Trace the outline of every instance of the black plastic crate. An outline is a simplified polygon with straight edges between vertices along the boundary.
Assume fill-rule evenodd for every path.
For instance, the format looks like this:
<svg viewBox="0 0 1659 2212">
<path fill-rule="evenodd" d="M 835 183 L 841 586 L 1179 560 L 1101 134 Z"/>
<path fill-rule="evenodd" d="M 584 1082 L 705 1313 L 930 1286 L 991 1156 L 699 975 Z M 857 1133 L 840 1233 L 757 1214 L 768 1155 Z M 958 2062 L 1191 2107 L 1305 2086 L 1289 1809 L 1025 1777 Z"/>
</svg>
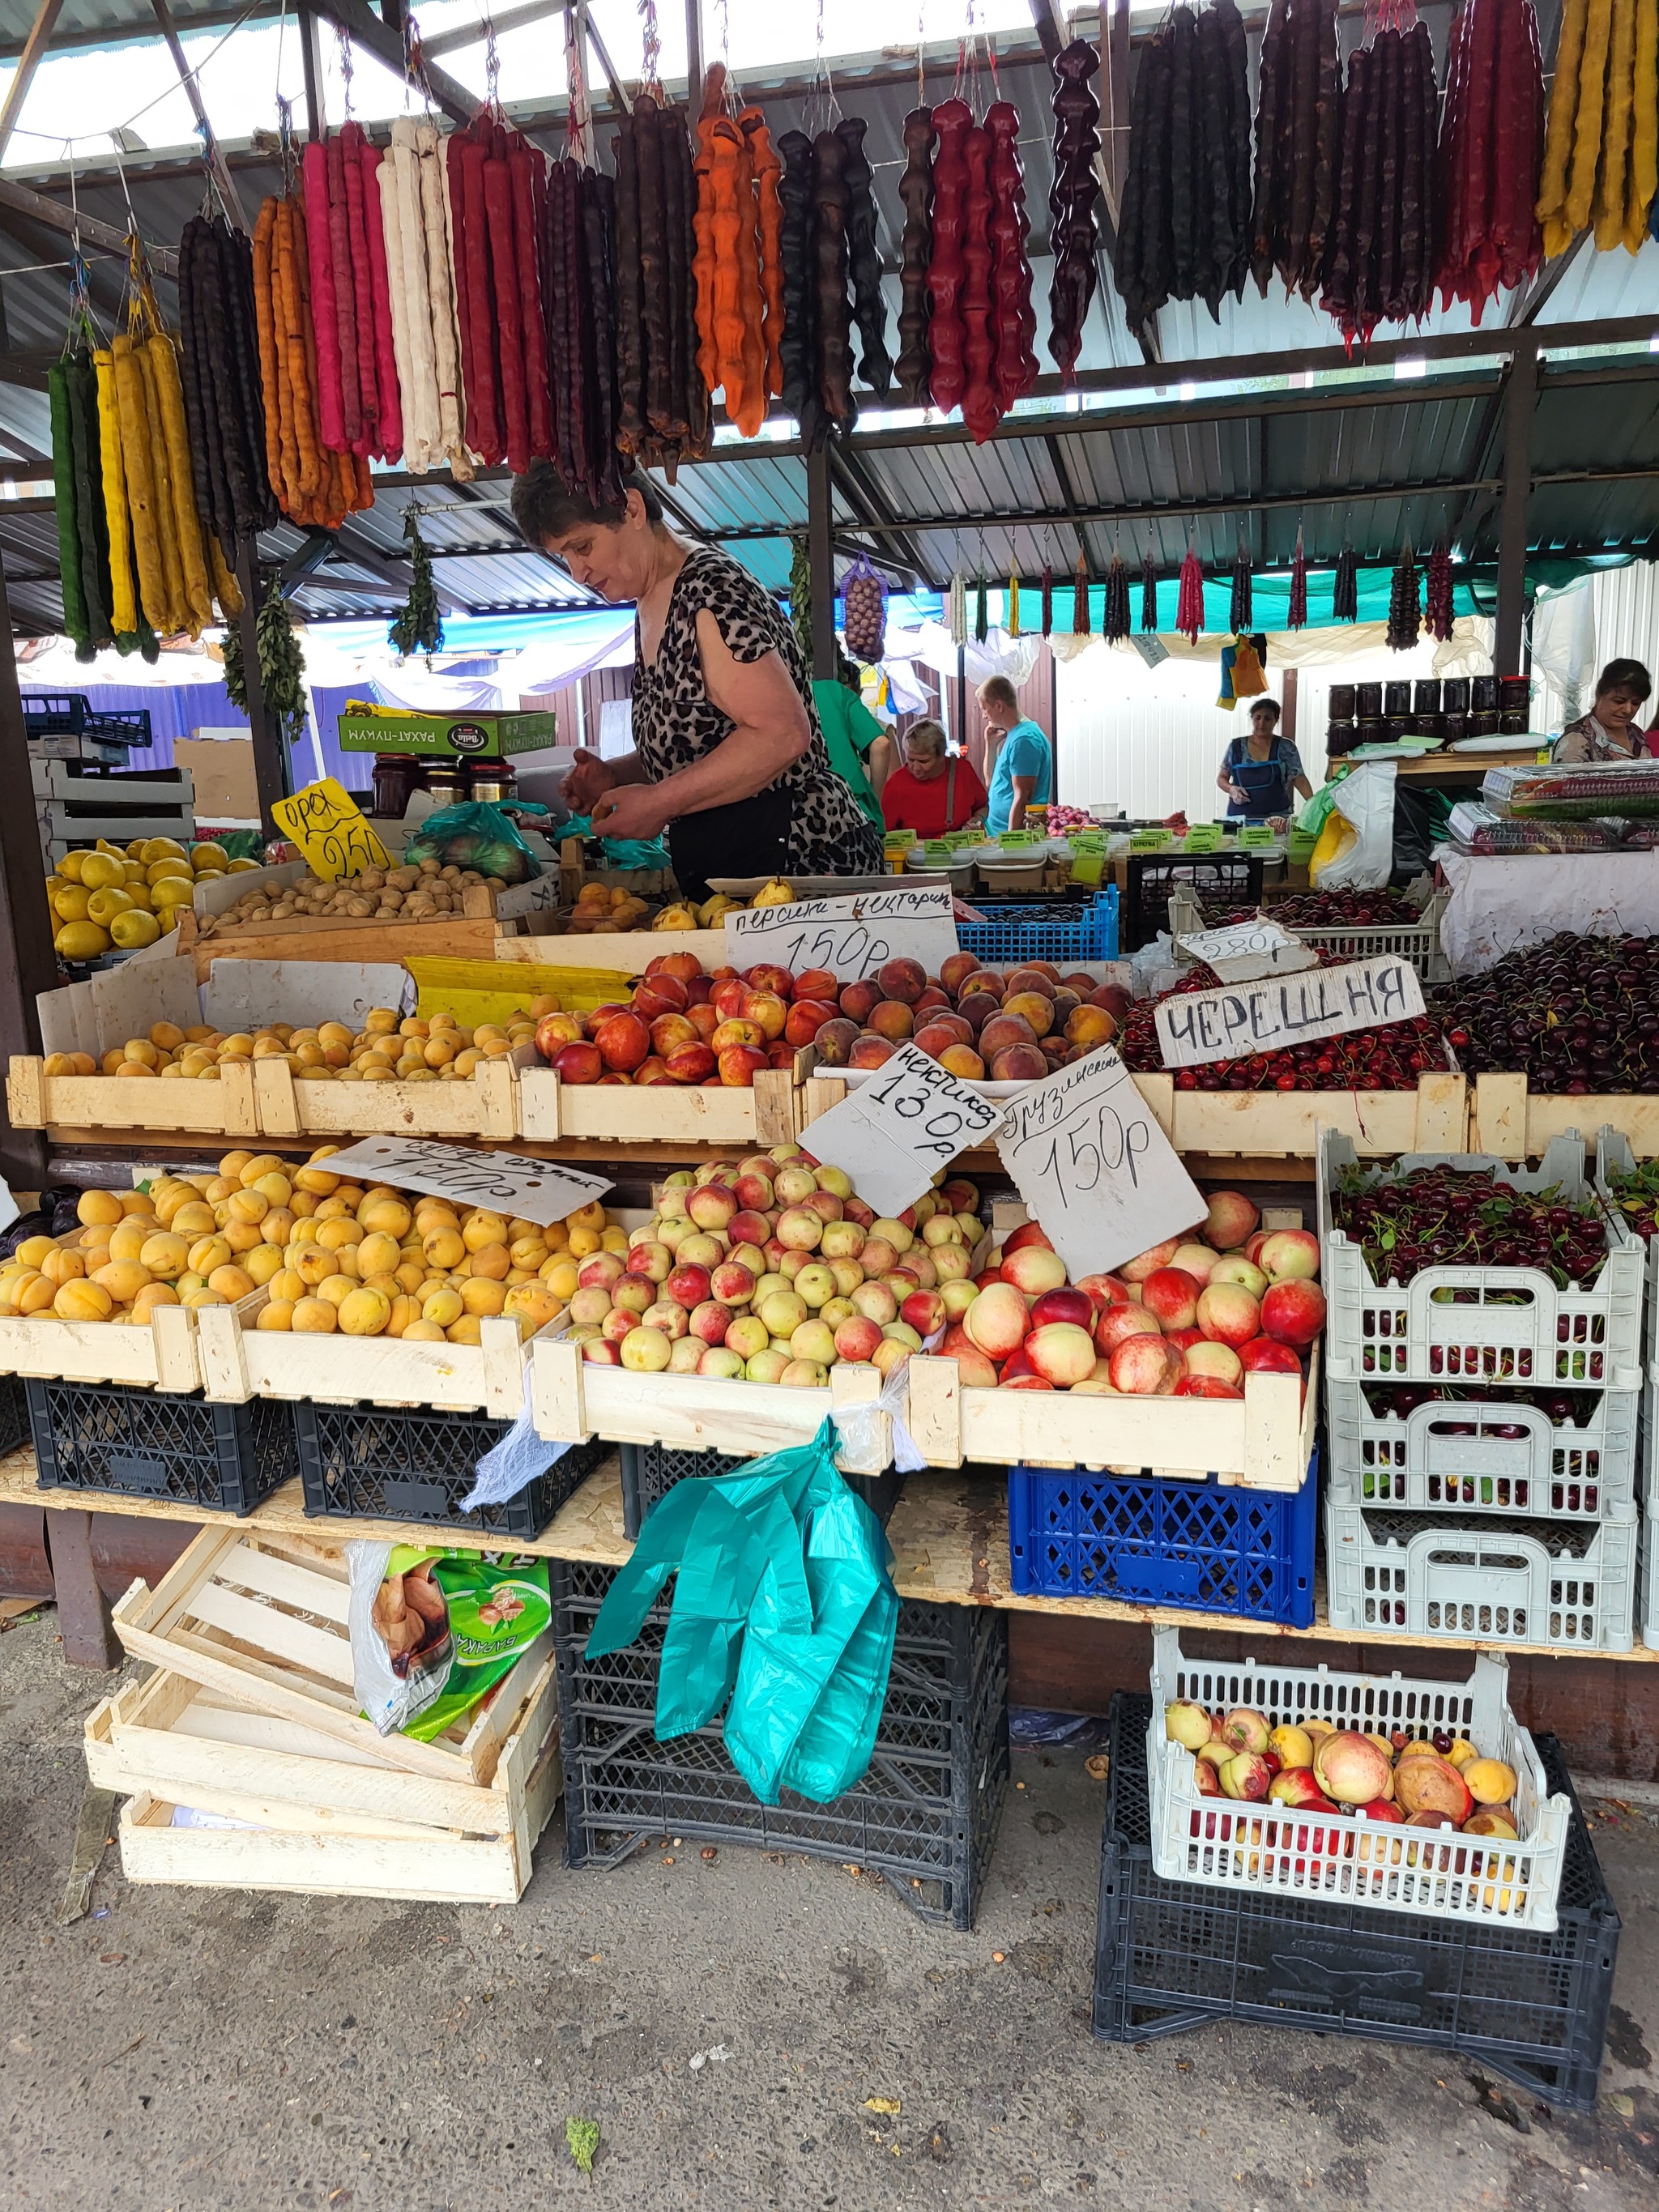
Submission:
<svg viewBox="0 0 1659 2212">
<path fill-rule="evenodd" d="M 1260 904 L 1264 863 L 1261 853 L 1235 851 L 1206 854 L 1132 854 L 1127 856 L 1121 949 L 1127 955 L 1152 942 L 1168 927 L 1169 898 L 1175 888 L 1188 890 L 1202 906 L 1218 901 L 1227 908 Z"/>
<path fill-rule="evenodd" d="M 1145 1742 L 1152 1700 L 1121 1692 L 1113 1697 L 1109 1795 L 1103 1843 L 1092 2029 L 1102 2040 L 1135 2042 L 1193 2030 L 1220 2017 L 1458 2051 L 1556 2106 L 1589 2110 L 1595 2103 L 1621 1923 L 1605 1887 L 1557 1739 L 1534 1737 L 1552 1790 L 1572 1796 L 1572 1818 L 1553 1934 L 1486 1923 L 1406 1915 L 1164 1881 L 1152 1871 Z"/>
<path fill-rule="evenodd" d="M 237 1405 L 208 1402 L 200 1393 L 177 1395 L 137 1387 L 30 1379 L 26 1387 L 41 1486 L 124 1492 L 134 1496 L 178 1499 L 207 1510 L 246 1515 L 300 1472 L 293 1407 L 283 1401 L 256 1399 Z"/>
<path fill-rule="evenodd" d="M 0 1453 L 9 1453 L 30 1440 L 30 1425 L 25 1386 L 21 1378 L 15 1376 L 0 1377 Z"/>
<path fill-rule="evenodd" d="M 752 1463 L 752 1459 L 720 1454 L 714 1451 L 675 1449 L 659 1444 L 635 1445 L 625 1443 L 620 1446 L 624 1530 L 629 1539 L 636 1538 L 647 1514 L 674 1486 L 688 1478 L 715 1478 L 732 1474 Z M 903 1489 L 904 1475 L 891 1466 L 878 1475 L 845 1474 L 844 1480 L 867 1504 L 885 1528 Z"/>
<path fill-rule="evenodd" d="M 730 1762 L 717 1723 L 665 1745 L 653 1734 L 659 1662 L 670 1608 L 668 1593 L 653 1607 L 638 1640 L 624 1650 L 590 1661 L 585 1655 L 589 1633 L 617 1570 L 594 1565 L 549 1561 L 557 1652 L 568 1863 L 573 1868 L 615 1866 L 654 1836 L 792 1850 L 877 1870 L 925 1920 L 970 1929 L 1009 1782 L 1006 1614 L 988 1608 L 902 1601 L 891 1673 L 875 1753 L 860 1785 L 825 1807 L 785 1792 L 778 1807 L 762 1806 Z"/>
<path fill-rule="evenodd" d="M 471 1413 L 428 1408 L 389 1408 L 365 1403 L 347 1407 L 303 1402 L 294 1406 L 307 1516 L 392 1519 L 480 1529 L 516 1538 L 535 1538 L 611 1449 L 598 1437 L 572 1447 L 510 1499 L 464 1514 L 457 1509 L 473 1486 L 477 1463 L 507 1433 L 513 1423 Z"/>
</svg>

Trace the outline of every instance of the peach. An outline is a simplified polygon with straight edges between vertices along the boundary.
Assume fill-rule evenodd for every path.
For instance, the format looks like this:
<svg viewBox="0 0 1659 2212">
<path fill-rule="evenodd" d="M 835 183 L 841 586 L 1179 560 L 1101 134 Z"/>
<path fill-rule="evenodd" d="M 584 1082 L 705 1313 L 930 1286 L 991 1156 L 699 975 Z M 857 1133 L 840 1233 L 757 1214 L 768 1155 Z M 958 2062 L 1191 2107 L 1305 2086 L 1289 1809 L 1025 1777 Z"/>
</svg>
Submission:
<svg viewBox="0 0 1659 2212">
<path fill-rule="evenodd" d="M 1272 1283 L 1259 1305 L 1261 1332 L 1271 1339 L 1297 1349 L 1310 1346 L 1323 1328 L 1326 1316 L 1326 1300 L 1319 1286 L 1310 1279 L 1293 1277 Z"/>
<path fill-rule="evenodd" d="M 807 1252 L 816 1250 L 821 1243 L 825 1224 L 821 1216 L 815 1210 L 805 1206 L 787 1207 L 780 1216 L 777 1226 L 777 1240 L 788 1250 Z"/>
<path fill-rule="evenodd" d="M 1087 1292 L 1098 1315 L 1102 1315 L 1114 1304 L 1124 1304 L 1129 1297 L 1129 1289 L 1114 1274 L 1096 1273 L 1081 1278 L 1076 1287 Z"/>
<path fill-rule="evenodd" d="M 1204 1232 L 1218 1250 L 1225 1251 L 1242 1246 L 1255 1229 L 1260 1218 L 1258 1209 L 1248 1197 L 1237 1191 L 1224 1190 L 1211 1194 Z"/>
<path fill-rule="evenodd" d="M 1024 1295 L 1012 1284 L 998 1283 L 985 1290 L 968 1310 L 962 1325 L 975 1347 L 994 1359 L 1005 1359 L 1019 1346 L 1030 1331 L 1030 1316 Z"/>
<path fill-rule="evenodd" d="M 746 1359 L 744 1372 L 745 1380 L 774 1385 L 781 1381 L 791 1364 L 787 1354 L 767 1345 Z"/>
<path fill-rule="evenodd" d="M 1241 1285 L 1224 1283 L 1207 1285 L 1200 1294 L 1196 1305 L 1196 1322 L 1206 1338 L 1238 1348 L 1259 1334 L 1261 1310 L 1256 1300 Z"/>
<path fill-rule="evenodd" d="M 1212 1284 L 1231 1283 L 1240 1285 L 1260 1301 L 1268 1287 L 1267 1279 L 1264 1273 L 1239 1253 L 1226 1254 L 1216 1261 L 1207 1280 Z"/>
<path fill-rule="evenodd" d="M 962 1018 L 967 1020 L 977 1035 L 989 1021 L 996 1018 L 1000 1010 L 1000 1000 L 988 994 L 977 991 L 963 994 L 958 1001 L 957 1010 Z"/>
<path fill-rule="evenodd" d="M 1050 1071 L 1047 1057 L 1038 1046 L 1016 1043 L 1003 1047 L 992 1055 L 989 1065 L 990 1077 L 995 1081 L 1024 1082 L 1042 1079 Z"/>
<path fill-rule="evenodd" d="M 597 1083 L 605 1071 L 605 1062 L 596 1045 L 590 1042 L 573 1042 L 563 1045 L 556 1051 L 550 1063 L 561 1082 L 575 1085 L 586 1085 Z"/>
<path fill-rule="evenodd" d="M 672 1352 L 672 1341 L 664 1332 L 647 1327 L 637 1327 L 629 1331 L 620 1345 L 620 1364 L 632 1372 L 661 1372 L 668 1368 Z"/>
<path fill-rule="evenodd" d="M 824 1021 L 815 1032 L 812 1041 L 821 1062 L 828 1066 L 847 1066 L 853 1048 L 860 1034 L 858 1025 L 843 1016 Z"/>
<path fill-rule="evenodd" d="M 1104 1009 L 1083 1005 L 1067 1014 L 1063 1032 L 1066 1041 L 1084 1053 L 1091 1052 L 1111 1042 L 1117 1032 L 1117 1024 L 1112 1015 Z"/>
<path fill-rule="evenodd" d="M 664 1245 L 653 1240 L 636 1244 L 629 1251 L 624 1270 L 628 1274 L 641 1276 L 656 1284 L 665 1284 L 674 1267 L 675 1255 Z"/>
<path fill-rule="evenodd" d="M 1171 1395 L 1184 1373 L 1184 1355 L 1160 1336 L 1132 1335 L 1118 1344 L 1109 1357 L 1109 1377 L 1115 1389 L 1131 1395 Z"/>
<path fill-rule="evenodd" d="M 928 981 L 926 971 L 919 962 L 906 957 L 887 961 L 877 972 L 875 981 L 884 999 L 914 1005 L 927 988 Z"/>
<path fill-rule="evenodd" d="M 941 1066 L 962 1081 L 978 1081 L 985 1079 L 988 1066 L 981 1055 L 966 1042 L 953 1042 L 937 1055 Z"/>
<path fill-rule="evenodd" d="M 671 1300 L 661 1299 L 648 1306 L 639 1318 L 639 1325 L 666 1335 L 672 1341 L 689 1334 L 690 1322 L 686 1310 Z"/>
<path fill-rule="evenodd" d="M 1142 1334 L 1162 1337 L 1162 1328 L 1157 1319 L 1137 1301 L 1127 1301 L 1109 1307 L 1096 1323 L 1094 1335 L 1097 1346 L 1101 1354 L 1109 1356 L 1121 1343 L 1131 1337 Z"/>
<path fill-rule="evenodd" d="M 810 1261 L 799 1270 L 793 1279 L 795 1294 L 805 1299 L 810 1309 L 817 1310 L 827 1304 L 838 1292 L 837 1280 L 829 1267 L 817 1261 Z"/>
<path fill-rule="evenodd" d="M 1095 1348 L 1089 1330 L 1069 1322 L 1054 1322 L 1036 1328 L 1025 1340 L 1024 1353 L 1037 1373 L 1058 1388 L 1066 1388 L 1092 1376 L 1095 1364 Z"/>
<path fill-rule="evenodd" d="M 1121 1264 L 1116 1272 L 1125 1282 L 1133 1285 L 1142 1284 L 1158 1269 L 1170 1265 L 1183 1239 L 1171 1237 Z"/>
<path fill-rule="evenodd" d="M 944 1053 L 952 1044 L 971 1044 L 974 1034 L 970 1025 L 955 1014 L 934 1016 L 915 1030 L 914 1041 L 918 1048 L 936 1060 L 941 1059 Z"/>
<path fill-rule="evenodd" d="M 900 1317 L 924 1339 L 933 1335 L 944 1327 L 946 1316 L 944 1303 L 936 1289 L 923 1287 L 912 1291 L 903 1298 L 899 1310 Z"/>
<path fill-rule="evenodd" d="M 1000 1271 L 1003 1282 L 1011 1284 L 1029 1297 L 1035 1298 L 1061 1287 L 1066 1281 L 1066 1264 L 1056 1253 L 1035 1244 L 1024 1246 L 1004 1258 Z"/>
<path fill-rule="evenodd" d="M 1086 1291 L 1073 1286 L 1062 1286 L 1042 1293 L 1032 1306 L 1030 1315 L 1033 1329 L 1052 1323 L 1070 1323 L 1092 1332 L 1096 1316 L 1095 1306 Z"/>
<path fill-rule="evenodd" d="M 842 1321 L 834 1332 L 834 1348 L 838 1359 L 866 1364 L 872 1359 L 877 1348 L 882 1340 L 881 1327 L 878 1322 L 860 1314 L 855 1314 L 852 1318 Z"/>
<path fill-rule="evenodd" d="M 1237 1387 L 1242 1386 L 1243 1369 L 1237 1353 L 1230 1345 L 1201 1339 L 1198 1343 L 1184 1348 L 1189 1376 L 1206 1378 Z"/>
<path fill-rule="evenodd" d="M 724 1340 L 726 1346 L 746 1361 L 766 1347 L 771 1334 L 763 1321 L 752 1313 L 739 1316 L 728 1324 Z"/>
<path fill-rule="evenodd" d="M 903 1000 L 884 999 L 878 1002 L 869 1015 L 867 1025 L 876 1035 L 896 1043 L 909 1038 L 912 1033 L 915 1018 L 911 1006 Z"/>
<path fill-rule="evenodd" d="M 977 957 L 970 953 L 959 951 L 947 957 L 940 965 L 939 981 L 944 989 L 953 997 L 958 994 L 963 982 L 978 970 Z"/>
<path fill-rule="evenodd" d="M 676 977 L 688 986 L 705 981 L 701 963 L 694 953 L 684 951 L 655 956 L 647 964 L 646 972 L 648 976 L 669 975 Z"/>
<path fill-rule="evenodd" d="M 885 1283 L 879 1280 L 866 1280 L 847 1293 L 857 1314 L 883 1327 L 896 1319 L 898 1313 L 898 1301 L 894 1292 Z"/>
<path fill-rule="evenodd" d="M 683 1013 L 665 1012 L 655 1018 L 650 1024 L 650 1036 L 653 1052 L 665 1060 L 679 1045 L 701 1043 L 696 1028 Z"/>
<path fill-rule="evenodd" d="M 1246 1372 L 1279 1372 L 1301 1375 L 1301 1363 L 1297 1353 L 1290 1346 L 1262 1336 L 1249 1340 L 1237 1347 L 1241 1362 Z"/>
<path fill-rule="evenodd" d="M 723 1184 L 709 1181 L 695 1187 L 686 1200 L 686 1210 L 690 1218 L 702 1230 L 713 1231 L 726 1229 L 740 1208 L 736 1193 Z"/>
<path fill-rule="evenodd" d="M 858 1258 L 866 1247 L 867 1232 L 855 1223 L 842 1218 L 825 1223 L 819 1249 L 826 1260 Z"/>
<path fill-rule="evenodd" d="M 793 996 L 797 1001 L 806 1000 L 834 1003 L 838 993 L 838 981 L 832 970 L 819 968 L 804 969 L 793 979 Z"/>
<path fill-rule="evenodd" d="M 741 1379 L 744 1373 L 744 1360 L 730 1346 L 709 1346 L 702 1350 L 696 1371 L 700 1375 L 721 1379 Z"/>
<path fill-rule="evenodd" d="M 1266 1239 L 1255 1260 L 1271 1283 L 1297 1279 L 1310 1279 L 1318 1274 L 1320 1265 L 1320 1248 L 1317 1237 L 1305 1230 L 1291 1230 L 1274 1232 Z"/>
<path fill-rule="evenodd" d="M 842 1014 L 856 1024 L 863 1024 L 874 1006 L 881 1000 L 884 994 L 873 982 L 861 980 L 847 983 L 842 988 L 837 997 L 837 1002 Z"/>
<path fill-rule="evenodd" d="M 1034 989 L 1012 994 L 1004 1000 L 1001 1020 L 1023 1019 L 1037 1039 L 1048 1035 L 1054 1025 L 1054 1011 L 1051 998 Z"/>
<path fill-rule="evenodd" d="M 1206 1244 L 1190 1240 L 1181 1243 L 1169 1265 L 1186 1273 L 1195 1279 L 1201 1288 L 1211 1278 L 1218 1256 L 1214 1249 Z"/>
<path fill-rule="evenodd" d="M 1192 1276 L 1174 1264 L 1154 1271 L 1142 1285 L 1142 1304 L 1165 1331 L 1194 1327 L 1203 1286 Z"/>
<path fill-rule="evenodd" d="M 715 1267 L 709 1278 L 710 1293 L 717 1300 L 730 1308 L 748 1304 L 753 1294 L 754 1279 L 746 1267 L 734 1261 L 728 1261 Z"/>
<path fill-rule="evenodd" d="M 647 1057 L 651 1048 L 651 1033 L 645 1021 L 632 1012 L 616 1014 L 598 1025 L 592 1039 L 605 1067 L 611 1072 L 631 1073 Z"/>
<path fill-rule="evenodd" d="M 790 1357 L 777 1379 L 781 1386 L 792 1389 L 819 1389 L 828 1387 L 829 1378 L 826 1365 L 809 1358 Z"/>
<path fill-rule="evenodd" d="M 674 1268 L 665 1279 L 664 1286 L 670 1298 L 690 1311 L 703 1304 L 711 1297 L 711 1279 L 708 1271 L 701 1266 L 683 1264 Z"/>
<path fill-rule="evenodd" d="M 987 1055 L 993 1055 L 1007 1047 L 1014 1045 L 1036 1045 L 1038 1033 L 1017 1012 L 999 1012 L 984 1023 L 978 1034 L 979 1048 Z"/>
<path fill-rule="evenodd" d="M 856 1070 L 868 1070 L 881 1066 L 896 1048 L 896 1042 L 872 1033 L 861 1033 L 849 1053 L 847 1065 Z"/>
<path fill-rule="evenodd" d="M 1446 1759 L 1431 1752 L 1402 1754 L 1394 1770 L 1394 1798 L 1409 1820 L 1419 1813 L 1434 1812 L 1449 1815 L 1453 1824 L 1460 1826 L 1474 1810 L 1475 1800 L 1463 1774 Z"/>
<path fill-rule="evenodd" d="M 757 1028 L 769 1041 L 782 1036 L 790 1009 L 784 998 L 773 992 L 763 990 L 750 990 L 745 996 L 742 1011 L 742 1018 Z M 750 1040 L 740 1039 L 733 1042 L 747 1042 Z"/>
<path fill-rule="evenodd" d="M 1316 1741 L 1311 1770 L 1316 1784 L 1337 1804 L 1365 1805 L 1391 1792 L 1394 1778 L 1390 1757 L 1370 1736 L 1352 1729 L 1334 1729 Z"/>
<path fill-rule="evenodd" d="M 763 1048 L 768 1041 L 759 1025 L 745 1018 L 732 1018 L 722 1021 L 708 1041 L 712 1048 L 718 1053 L 732 1047 Z"/>
</svg>

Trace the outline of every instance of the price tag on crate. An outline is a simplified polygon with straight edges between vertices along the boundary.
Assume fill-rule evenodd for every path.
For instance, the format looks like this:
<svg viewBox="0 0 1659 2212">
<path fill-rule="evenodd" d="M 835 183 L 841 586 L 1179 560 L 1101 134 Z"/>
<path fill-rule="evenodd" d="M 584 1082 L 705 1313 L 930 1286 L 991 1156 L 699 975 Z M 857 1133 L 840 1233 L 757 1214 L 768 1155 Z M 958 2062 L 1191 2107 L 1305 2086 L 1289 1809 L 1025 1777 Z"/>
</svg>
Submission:
<svg viewBox="0 0 1659 2212">
<path fill-rule="evenodd" d="M 997 1139 L 998 1150 L 1032 1218 L 1045 1230 L 1074 1278 L 1107 1270 L 1204 1219 L 1207 1206 L 1115 1051 L 1104 1047 L 1031 1088 L 1009 1107 Z"/>
<path fill-rule="evenodd" d="M 1193 1066 L 1257 1053 L 1272 1053 L 1328 1036 L 1412 1019 L 1425 1012 L 1421 983 L 1408 959 L 1393 955 L 1166 999 L 1157 1007 L 1155 1019 L 1164 1067 Z"/>
<path fill-rule="evenodd" d="M 729 913 L 724 920 L 732 963 L 744 968 L 764 961 L 777 962 L 797 974 L 806 969 L 826 969 L 844 981 L 863 980 L 890 959 L 909 957 L 935 975 L 945 960 L 958 951 L 952 894 L 948 886 L 917 886 L 874 891 L 848 897 L 796 901 L 787 904 Z"/>
<path fill-rule="evenodd" d="M 928 1188 L 936 1173 L 994 1130 L 1006 1110 L 951 1074 L 916 1047 L 906 1042 L 864 1082 L 852 1088 L 844 1102 L 810 1124 L 805 1142 L 815 1158 L 842 1168 L 854 1177 L 860 1196 L 886 1217 L 902 1212 Z"/>
<path fill-rule="evenodd" d="M 288 798 L 272 803 L 271 817 L 283 836 L 294 843 L 315 875 L 327 883 L 356 875 L 368 867 L 389 868 L 392 864 L 390 855 L 351 795 L 333 777 L 325 777 Z"/>
<path fill-rule="evenodd" d="M 372 1135 L 327 1157 L 328 1171 L 369 1178 L 442 1196 L 463 1206 L 486 1207 L 546 1225 L 561 1219 L 611 1188 L 611 1180 L 583 1174 L 558 1164 L 497 1152 L 477 1152 L 434 1142 Z"/>
<path fill-rule="evenodd" d="M 1221 983 L 1252 981 L 1266 975 L 1297 972 L 1317 964 L 1317 954 L 1304 940 L 1263 916 L 1242 922 L 1178 935 L 1176 943 L 1194 958 L 1212 967 Z"/>
</svg>

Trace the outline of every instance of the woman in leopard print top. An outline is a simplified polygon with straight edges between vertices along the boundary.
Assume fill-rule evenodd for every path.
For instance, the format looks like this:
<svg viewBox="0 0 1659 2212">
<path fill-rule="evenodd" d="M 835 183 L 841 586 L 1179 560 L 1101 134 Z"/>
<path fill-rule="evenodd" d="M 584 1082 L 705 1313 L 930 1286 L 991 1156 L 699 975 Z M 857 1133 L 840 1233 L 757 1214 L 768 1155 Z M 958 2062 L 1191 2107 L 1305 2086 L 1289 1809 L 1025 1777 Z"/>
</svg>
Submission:
<svg viewBox="0 0 1659 2212">
<path fill-rule="evenodd" d="M 513 485 L 514 517 L 528 543 L 560 558 L 574 579 L 612 603 L 635 602 L 638 611 L 632 719 L 635 750 L 610 762 L 579 750 L 563 790 L 572 811 L 591 810 L 594 833 L 624 839 L 665 836 L 682 893 L 705 899 L 710 875 L 864 875 L 883 871 L 882 837 L 831 768 L 813 702 L 808 671 L 790 623 L 751 574 L 724 553 L 687 547 L 667 531 L 654 488 L 640 471 L 629 473 L 622 508 L 596 508 L 541 460 Z"/>
</svg>

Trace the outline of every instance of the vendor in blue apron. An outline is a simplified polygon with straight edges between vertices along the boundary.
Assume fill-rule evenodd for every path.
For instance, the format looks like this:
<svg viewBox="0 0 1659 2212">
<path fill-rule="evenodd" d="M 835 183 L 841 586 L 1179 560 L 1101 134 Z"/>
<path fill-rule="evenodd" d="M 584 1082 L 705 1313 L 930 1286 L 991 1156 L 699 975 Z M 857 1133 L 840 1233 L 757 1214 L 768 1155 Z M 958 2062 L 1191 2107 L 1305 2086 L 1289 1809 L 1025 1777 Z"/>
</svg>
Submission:
<svg viewBox="0 0 1659 2212">
<path fill-rule="evenodd" d="M 1227 817 L 1267 823 L 1275 829 L 1282 829 L 1291 815 L 1296 798 L 1308 799 L 1313 795 L 1295 743 L 1275 734 L 1281 708 L 1272 699 L 1257 699 L 1251 707 L 1249 735 L 1230 742 L 1216 784 L 1228 797 Z"/>
</svg>

